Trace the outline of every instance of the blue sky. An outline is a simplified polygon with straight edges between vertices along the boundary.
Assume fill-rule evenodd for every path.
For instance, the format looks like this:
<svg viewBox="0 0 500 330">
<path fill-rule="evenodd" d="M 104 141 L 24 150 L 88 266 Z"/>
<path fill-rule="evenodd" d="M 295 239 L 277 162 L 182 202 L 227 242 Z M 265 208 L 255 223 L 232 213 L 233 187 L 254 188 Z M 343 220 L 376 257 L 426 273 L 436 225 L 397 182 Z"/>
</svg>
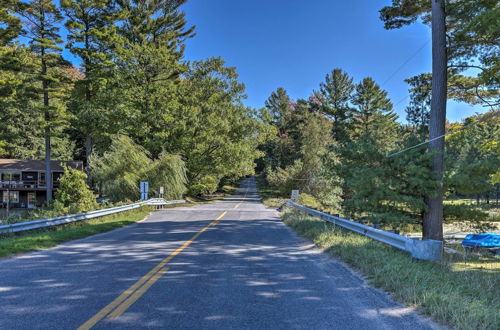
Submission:
<svg viewBox="0 0 500 330">
<path fill-rule="evenodd" d="M 307 98 L 333 68 L 340 67 L 351 75 L 356 82 L 367 76 L 374 78 L 389 94 L 401 121 L 405 118 L 404 109 L 408 102 L 408 86 L 403 80 L 408 77 L 431 70 L 431 59 L 430 28 L 419 23 L 397 30 L 385 30 L 379 18 L 378 9 L 390 4 L 391 0 L 353 0 L 349 1 L 331 0 L 191 0 L 183 7 L 189 24 L 196 25 L 196 37 L 187 41 L 185 60 L 197 60 L 209 57 L 220 56 L 231 66 L 237 67 L 241 82 L 245 83 L 248 97 L 244 103 L 250 107 L 260 108 L 274 89 L 284 87 L 292 98 Z M 449 121 L 458 121 L 477 112 L 485 112 L 486 108 L 449 101 L 447 117 Z"/>
</svg>

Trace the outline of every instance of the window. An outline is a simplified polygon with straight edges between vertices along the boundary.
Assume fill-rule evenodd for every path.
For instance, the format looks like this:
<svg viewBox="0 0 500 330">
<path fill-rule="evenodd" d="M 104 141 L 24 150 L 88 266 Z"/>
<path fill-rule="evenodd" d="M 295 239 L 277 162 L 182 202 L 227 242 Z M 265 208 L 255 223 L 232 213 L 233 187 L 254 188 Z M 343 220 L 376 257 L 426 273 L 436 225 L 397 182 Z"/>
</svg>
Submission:
<svg viewBox="0 0 500 330">
<path fill-rule="evenodd" d="M 39 172 L 38 175 L 38 182 L 39 186 L 45 186 L 46 184 L 45 176 L 45 172 Z"/>
<path fill-rule="evenodd" d="M 19 172 L 2 172 L 0 177 L 1 181 L 21 181 L 21 173 Z"/>
<path fill-rule="evenodd" d="M 19 191 L 10 191 L 10 203 L 19 203 Z M 6 203 L 7 203 L 8 199 L 7 191 L 3 191 L 3 202 Z"/>
</svg>

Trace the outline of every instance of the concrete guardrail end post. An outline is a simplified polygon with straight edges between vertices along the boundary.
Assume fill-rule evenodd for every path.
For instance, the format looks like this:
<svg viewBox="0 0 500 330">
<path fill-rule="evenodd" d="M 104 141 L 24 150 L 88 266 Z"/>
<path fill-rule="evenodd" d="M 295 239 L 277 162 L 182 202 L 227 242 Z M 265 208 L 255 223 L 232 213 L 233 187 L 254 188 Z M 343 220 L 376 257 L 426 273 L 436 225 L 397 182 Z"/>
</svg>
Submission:
<svg viewBox="0 0 500 330">
<path fill-rule="evenodd" d="M 425 239 L 423 240 L 412 240 L 411 249 L 411 253 L 412 257 L 416 259 L 427 260 L 441 260 L 442 258 L 443 246 L 443 242 L 438 240 L 433 240 Z"/>
</svg>

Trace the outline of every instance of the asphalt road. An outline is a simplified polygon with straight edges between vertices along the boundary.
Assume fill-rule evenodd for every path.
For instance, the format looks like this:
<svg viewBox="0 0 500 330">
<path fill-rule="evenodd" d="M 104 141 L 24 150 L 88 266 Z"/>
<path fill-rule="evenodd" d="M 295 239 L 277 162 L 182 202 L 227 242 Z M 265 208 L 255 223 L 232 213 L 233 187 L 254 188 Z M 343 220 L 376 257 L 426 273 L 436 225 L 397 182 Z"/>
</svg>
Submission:
<svg viewBox="0 0 500 330">
<path fill-rule="evenodd" d="M 415 314 L 411 309 L 391 301 L 385 294 L 370 287 L 353 272 L 342 264 L 316 251 L 310 243 L 299 237 L 281 222 L 276 211 L 267 208 L 259 202 L 254 180 L 246 179 L 236 195 L 216 203 L 191 207 L 181 207 L 155 212 L 143 221 L 118 230 L 63 244 L 55 248 L 0 261 L 0 329 L 129 329 L 152 328 L 187 329 L 434 329 L 435 325 Z"/>
</svg>

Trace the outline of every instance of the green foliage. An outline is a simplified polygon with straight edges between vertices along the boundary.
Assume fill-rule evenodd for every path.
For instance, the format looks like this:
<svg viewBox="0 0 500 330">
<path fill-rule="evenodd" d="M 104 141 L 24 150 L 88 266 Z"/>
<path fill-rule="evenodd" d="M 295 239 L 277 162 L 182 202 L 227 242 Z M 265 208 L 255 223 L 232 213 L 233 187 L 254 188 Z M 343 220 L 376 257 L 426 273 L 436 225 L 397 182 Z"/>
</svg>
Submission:
<svg viewBox="0 0 500 330">
<path fill-rule="evenodd" d="M 331 73 L 326 75 L 324 82 L 320 83 L 320 88 L 319 92 L 314 92 L 310 100 L 311 108 L 326 115 L 333 120 L 332 135 L 336 142 L 343 143 L 349 139 L 350 134 L 349 129 L 351 117 L 353 116 L 353 110 L 350 103 L 355 86 L 351 77 L 340 68 L 335 68 Z"/>
<path fill-rule="evenodd" d="M 114 54 L 110 50 L 116 38 L 116 29 L 113 25 L 114 20 L 113 16 L 117 10 L 114 2 L 107 0 L 61 0 L 60 6 L 67 19 L 65 25 L 68 32 L 66 39 L 66 47 L 76 56 L 82 60 L 82 68 L 85 75 L 77 83 L 72 93 L 69 107 L 74 117 L 71 124 L 80 134 L 73 133 L 79 144 L 84 145 L 85 159 L 88 162 L 95 143 L 109 130 L 109 106 L 114 106 L 110 101 L 109 94 L 104 87 L 112 75 L 109 69 L 114 65 L 111 59 Z"/>
<path fill-rule="evenodd" d="M 265 138 L 266 125 L 258 119 L 255 111 L 242 105 L 241 101 L 243 97 L 244 85 L 239 82 L 235 68 L 225 66 L 224 61 L 219 58 L 213 58 L 205 61 L 200 61 L 189 63 L 188 70 L 179 86 L 181 95 L 180 104 L 175 113 L 175 120 L 162 128 L 162 135 L 157 138 L 157 142 L 161 143 L 165 149 L 180 154 L 186 162 L 188 179 L 190 184 L 204 183 L 205 178 L 212 177 L 216 179 L 218 183 L 223 177 L 240 177 L 254 173 L 254 160 L 263 154 L 256 148 Z"/>
<path fill-rule="evenodd" d="M 14 15 L 15 10 L 19 3 L 19 0 L 0 0 L 0 47 L 8 44 L 14 39 L 18 37 L 21 31 L 22 25 L 21 21 L 18 17 Z"/>
<path fill-rule="evenodd" d="M 193 184 L 189 187 L 188 194 L 192 196 L 201 196 L 213 194 L 217 189 L 218 184 L 219 180 L 211 176 L 206 176 L 201 179 L 198 183 Z"/>
<path fill-rule="evenodd" d="M 498 105 L 498 100 L 500 81 L 499 75 L 500 65 L 498 49 L 498 32 L 500 28 L 500 23 L 498 19 L 500 9 L 496 0 L 480 0 L 476 1 L 462 0 L 455 1 L 445 1 L 445 6 L 447 41 L 447 54 L 449 69 L 449 95 L 459 100 L 471 103 L 494 104 Z M 386 29 L 396 29 L 414 23 L 420 18 L 425 24 L 430 25 L 430 19 L 431 3 L 426 0 L 393 0 L 391 6 L 386 6 L 380 10 L 380 18 L 384 23 Z"/>
<path fill-rule="evenodd" d="M 463 205 L 444 204 L 444 218 L 446 222 L 467 221 L 477 223 L 482 221 L 486 221 L 488 218 L 488 213 L 469 205 Z"/>
<path fill-rule="evenodd" d="M 500 133 L 500 118 L 496 116 L 450 136 L 446 140 L 448 151 L 446 160 L 448 169 L 447 183 L 451 189 L 460 194 L 471 195 L 493 192 L 496 183 L 492 178 L 498 170 L 500 162 L 500 152 L 498 140 Z M 471 117 L 465 120 L 463 124 L 452 125 L 452 129 L 457 129 L 463 126 L 490 115 L 492 112 Z"/>
<path fill-rule="evenodd" d="M 59 180 L 59 187 L 56 192 L 55 202 L 61 203 L 63 207 L 69 208 L 69 213 L 72 214 L 79 213 L 85 211 L 90 211 L 96 208 L 97 205 L 94 194 L 89 188 L 85 180 L 87 176 L 82 171 L 72 168 L 65 167 L 63 176 Z"/>
<path fill-rule="evenodd" d="M 393 157 L 387 157 L 385 153 L 377 148 L 375 143 L 368 136 L 357 141 L 350 143 L 339 151 L 343 161 L 337 165 L 330 168 L 337 175 L 343 178 L 344 201 L 343 205 L 346 213 L 355 219 L 402 228 L 408 224 L 417 224 L 421 222 L 426 209 L 423 197 L 435 189 L 435 183 L 428 168 L 429 156 L 422 148 L 413 150 Z M 416 140 L 409 138 L 401 147 L 412 144 Z"/>
<path fill-rule="evenodd" d="M 428 136 L 428 128 L 430 115 L 431 93 L 431 87 L 428 74 L 422 74 L 405 80 L 410 86 L 409 92 L 410 94 L 410 103 L 406 109 L 405 109 L 407 116 L 406 118 L 412 130 L 423 138 Z"/>
<path fill-rule="evenodd" d="M 300 193 L 298 199 L 297 198 L 297 203 L 298 203 L 305 206 L 319 210 L 321 210 L 323 206 L 322 203 L 317 200 L 314 196 L 304 193 Z"/>
<path fill-rule="evenodd" d="M 357 139 L 363 136 L 370 137 L 375 144 L 380 148 L 389 149 L 394 146 L 397 129 L 397 122 L 396 124 L 397 115 L 392 111 L 393 107 L 392 103 L 387 96 L 387 92 L 381 89 L 379 85 L 370 77 L 363 79 L 356 87 L 355 92 L 352 97 L 352 102 L 354 106 L 353 122 L 354 134 Z"/>
<path fill-rule="evenodd" d="M 92 152 L 94 166 L 87 173 L 100 192 L 112 195 L 114 200 L 138 199 L 138 180 L 149 180 L 151 189 L 165 186 L 166 198 L 179 198 L 189 185 L 193 191 L 213 192 L 224 182 L 254 173 L 254 160 L 264 154 L 256 148 L 269 136 L 269 125 L 260 117 L 258 112 L 242 105 L 245 86 L 240 82 L 235 68 L 227 67 L 220 57 L 186 63 L 183 57 L 186 40 L 194 36 L 194 27 L 189 26 L 181 7 L 186 1 L 148 1 L 42 0 L 21 1 L 3 0 L 0 15 L 0 108 L 0 136 L 2 156 L 17 158 L 73 158 L 89 160 Z M 82 61 L 80 70 L 73 67 L 61 57 L 62 44 L 61 35 L 65 37 L 65 48 Z M 12 42 L 20 32 L 29 41 L 30 49 Z M 129 150 L 118 147 L 115 140 L 117 135 L 127 135 L 131 139 L 117 143 L 133 147 Z M 19 16 L 25 23 L 21 30 Z"/>
<path fill-rule="evenodd" d="M 151 184 L 150 187 L 151 191 L 159 191 L 159 187 L 165 187 L 164 198 L 172 200 L 181 198 L 186 190 L 187 179 L 186 172 L 186 167 L 184 162 L 179 155 L 163 154 L 160 157 L 152 162 L 149 168 L 146 169 L 146 175 Z"/>
<path fill-rule="evenodd" d="M 268 166 L 273 170 L 279 167 L 283 168 L 292 165 L 296 160 L 300 158 L 300 144 L 299 140 L 300 134 L 300 130 L 299 126 L 304 122 L 304 117 L 308 110 L 306 102 L 294 103 L 283 88 L 279 88 L 270 95 L 270 97 L 265 101 L 266 109 L 260 113 L 266 122 L 271 125 L 270 128 L 269 137 L 266 142 L 260 147 L 265 153 L 265 157 L 260 164 L 261 171 Z M 265 117 L 269 114 L 269 118 Z"/>
<path fill-rule="evenodd" d="M 113 201 L 138 200 L 140 196 L 139 185 L 139 181 L 150 181 L 150 186 L 152 190 L 162 186 L 165 188 L 166 197 L 173 198 L 180 198 L 185 191 L 186 179 L 185 164 L 178 156 L 165 154 L 156 160 L 152 159 L 146 149 L 135 143 L 128 136 L 120 135 L 115 137 L 109 151 L 105 152 L 102 156 L 95 154 L 91 155 L 90 164 L 93 177 L 97 184 L 98 190 L 103 194 L 109 197 Z"/>
<path fill-rule="evenodd" d="M 295 189 L 300 185 L 301 176 L 303 165 L 301 160 L 297 160 L 293 165 L 290 165 L 285 168 L 278 168 L 275 170 L 269 169 L 267 173 L 266 179 L 271 186 L 277 189 L 282 197 L 289 197 L 291 193 L 291 190 Z"/>
</svg>

